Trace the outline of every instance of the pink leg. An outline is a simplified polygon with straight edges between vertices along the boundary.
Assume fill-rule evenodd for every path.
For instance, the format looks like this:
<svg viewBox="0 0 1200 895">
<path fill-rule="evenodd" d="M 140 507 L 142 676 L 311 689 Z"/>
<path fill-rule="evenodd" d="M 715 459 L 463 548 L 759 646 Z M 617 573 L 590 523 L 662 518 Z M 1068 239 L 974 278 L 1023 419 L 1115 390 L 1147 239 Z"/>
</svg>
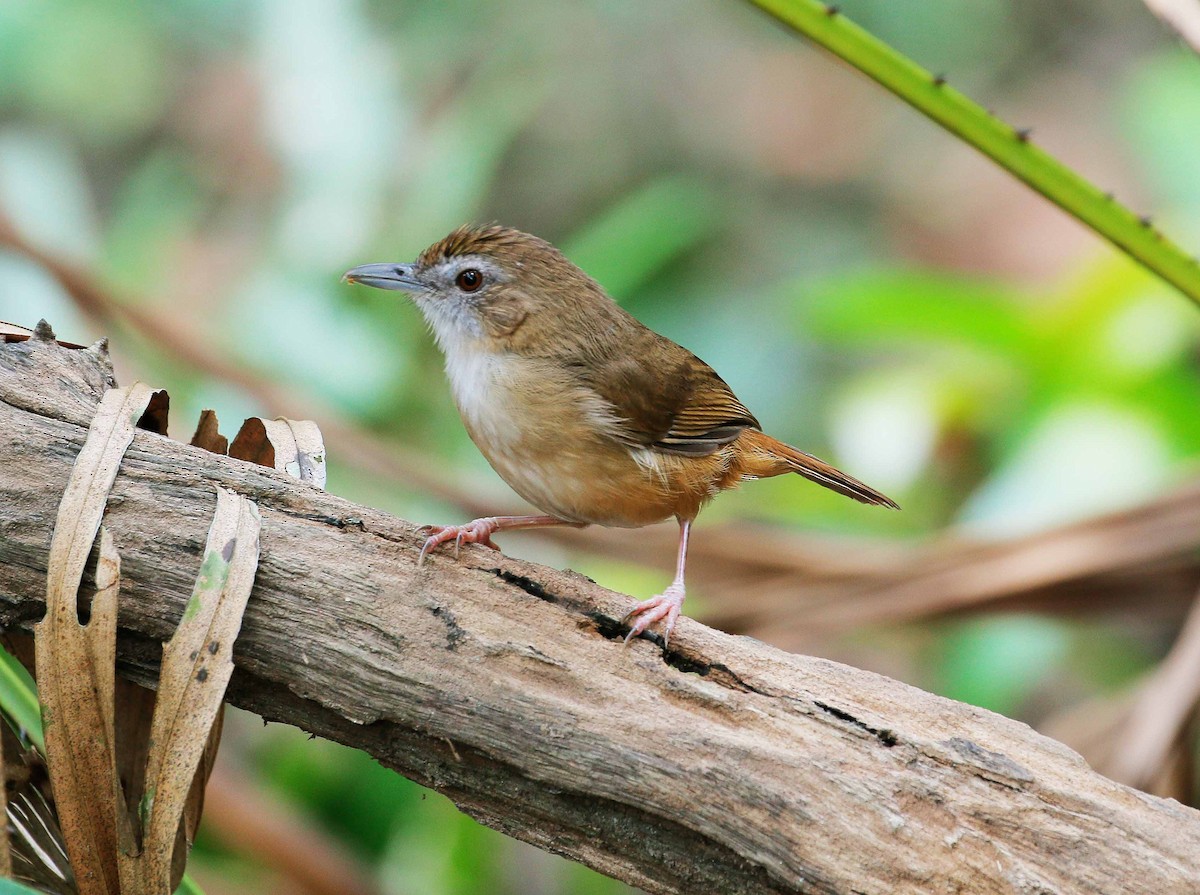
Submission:
<svg viewBox="0 0 1200 895">
<path fill-rule="evenodd" d="M 428 554 L 444 543 L 455 541 L 455 556 L 458 556 L 462 543 L 478 543 L 496 550 L 500 548 L 490 539 L 493 534 L 502 530 L 541 527 L 557 525 L 569 525 L 575 527 L 585 527 L 580 523 L 571 523 L 552 516 L 544 515 L 527 515 L 523 516 L 509 516 L 483 517 L 462 525 L 441 526 L 433 525 L 423 526 L 421 530 L 429 534 L 422 547 L 417 563 L 418 567 L 422 566 Z"/>
<path fill-rule="evenodd" d="M 684 575 L 689 534 L 692 520 L 680 520 L 680 536 L 676 575 L 671 585 L 661 594 L 641 602 L 624 617 L 623 622 L 627 623 L 632 619 L 637 617 L 625 639 L 626 644 L 633 638 L 638 636 L 658 621 L 665 620 L 663 628 L 663 647 L 665 652 L 685 597 Z"/>
</svg>

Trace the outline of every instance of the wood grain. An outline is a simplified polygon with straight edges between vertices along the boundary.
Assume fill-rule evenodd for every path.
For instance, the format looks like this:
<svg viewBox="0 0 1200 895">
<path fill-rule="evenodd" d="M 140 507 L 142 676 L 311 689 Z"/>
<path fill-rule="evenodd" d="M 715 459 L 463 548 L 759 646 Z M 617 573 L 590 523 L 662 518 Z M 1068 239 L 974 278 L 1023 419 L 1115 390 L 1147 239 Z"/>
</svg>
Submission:
<svg viewBox="0 0 1200 895">
<path fill-rule="evenodd" d="M 1019 723 L 836 663 L 786 653 L 682 619 L 667 656 L 645 639 L 623 648 L 619 620 L 634 603 L 577 575 L 520 562 L 475 545 L 415 568 L 420 541 L 413 524 L 313 489 L 272 471 L 143 432 L 136 436 L 116 479 L 105 520 L 122 555 L 120 671 L 148 683 L 192 588 L 218 484 L 257 500 L 263 518 L 261 564 L 234 655 L 230 702 L 367 751 L 389 766 L 446 794 L 482 822 L 656 893 L 1191 893 L 1200 888 L 1200 813 L 1113 783 L 1091 771 L 1075 753 Z M 63 349 L 43 337 L 0 347 L 0 627 L 26 626 L 42 614 L 47 552 L 57 503 L 95 403 L 111 378 L 104 351 Z"/>
</svg>

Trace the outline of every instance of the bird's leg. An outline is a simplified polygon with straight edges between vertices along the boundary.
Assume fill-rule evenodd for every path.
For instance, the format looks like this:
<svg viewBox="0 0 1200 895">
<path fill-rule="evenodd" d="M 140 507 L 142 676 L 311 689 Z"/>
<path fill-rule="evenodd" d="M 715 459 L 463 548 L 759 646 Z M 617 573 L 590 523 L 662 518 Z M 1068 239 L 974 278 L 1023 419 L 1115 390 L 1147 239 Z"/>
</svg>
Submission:
<svg viewBox="0 0 1200 895">
<path fill-rule="evenodd" d="M 665 619 L 663 630 L 663 647 L 665 652 L 685 597 L 685 568 L 689 534 L 692 519 L 680 520 L 680 535 L 676 574 L 673 581 L 662 594 L 650 598 L 638 604 L 622 619 L 624 624 L 637 617 L 625 639 L 625 644 L 642 633 L 655 623 Z"/>
<path fill-rule="evenodd" d="M 524 515 L 520 516 L 505 516 L 483 517 L 461 525 L 440 526 L 436 525 L 424 525 L 420 531 L 428 534 L 420 552 L 417 565 L 422 566 L 428 554 L 444 543 L 454 541 L 456 558 L 463 543 L 478 543 L 496 550 L 500 549 L 491 539 L 492 535 L 501 530 L 541 527 L 557 525 L 568 525 L 574 527 L 584 527 L 583 523 L 573 523 L 548 515 Z"/>
</svg>

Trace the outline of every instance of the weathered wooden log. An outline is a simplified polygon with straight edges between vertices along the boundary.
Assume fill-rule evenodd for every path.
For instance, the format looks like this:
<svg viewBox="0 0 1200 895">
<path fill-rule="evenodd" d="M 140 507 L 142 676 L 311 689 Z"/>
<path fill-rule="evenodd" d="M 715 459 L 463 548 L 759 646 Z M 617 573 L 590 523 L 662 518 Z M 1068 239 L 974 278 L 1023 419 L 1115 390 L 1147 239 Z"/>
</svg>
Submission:
<svg viewBox="0 0 1200 895">
<path fill-rule="evenodd" d="M 1072 751 L 1016 722 L 847 666 L 786 653 L 682 619 L 668 652 L 646 639 L 623 648 L 621 618 L 633 602 L 573 573 L 546 569 L 474 545 L 415 567 L 420 538 L 412 524 L 297 483 L 287 476 L 144 432 L 127 452 L 109 501 L 106 523 L 122 556 L 120 670 L 135 680 L 152 684 L 160 653 L 191 592 L 218 484 L 254 498 L 263 516 L 261 563 L 235 654 L 232 703 L 367 751 L 392 768 L 445 794 L 482 822 L 646 889 L 663 893 L 1190 893 L 1200 890 L 1200 813 L 1113 783 L 1092 771 Z M 58 500 L 99 396 L 113 379 L 105 350 L 60 348 L 43 330 L 39 339 L 0 346 L 0 628 L 24 627 L 42 615 L 47 550 Z"/>
</svg>

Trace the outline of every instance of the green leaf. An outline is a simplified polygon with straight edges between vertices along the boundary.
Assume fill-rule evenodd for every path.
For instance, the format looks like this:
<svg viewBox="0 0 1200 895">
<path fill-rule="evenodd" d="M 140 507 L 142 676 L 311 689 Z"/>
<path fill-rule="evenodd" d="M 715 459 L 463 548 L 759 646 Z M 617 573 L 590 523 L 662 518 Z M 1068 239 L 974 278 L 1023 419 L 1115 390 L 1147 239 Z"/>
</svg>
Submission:
<svg viewBox="0 0 1200 895">
<path fill-rule="evenodd" d="M 34 682 L 30 675 L 17 659 L 4 650 L 0 648 L 0 710 L 20 735 L 28 739 L 44 754 L 45 746 L 40 708 Z"/>
<path fill-rule="evenodd" d="M 804 302 L 805 326 L 817 335 L 841 342 L 905 341 L 922 340 L 971 345 L 1022 360 L 1037 348 L 1035 333 L 1020 308 L 1000 288 L 942 274 L 915 271 L 885 272 L 863 272 L 811 288 L 812 297 Z"/>
<path fill-rule="evenodd" d="M 175 895 L 203 895 L 203 891 L 191 877 L 185 874 L 182 879 L 179 886 L 175 891 Z M 0 895 L 4 895 L 1 890 Z"/>
</svg>

